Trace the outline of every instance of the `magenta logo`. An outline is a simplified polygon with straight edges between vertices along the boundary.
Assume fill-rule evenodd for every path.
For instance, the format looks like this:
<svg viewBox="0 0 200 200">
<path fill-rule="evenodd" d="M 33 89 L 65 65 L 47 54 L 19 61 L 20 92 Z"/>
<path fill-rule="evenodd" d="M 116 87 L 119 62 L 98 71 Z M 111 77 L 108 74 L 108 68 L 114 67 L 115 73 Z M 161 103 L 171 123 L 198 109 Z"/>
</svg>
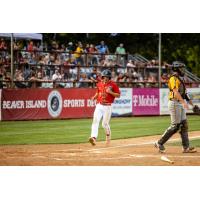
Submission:
<svg viewBox="0 0 200 200">
<path fill-rule="evenodd" d="M 132 102 L 132 109 L 133 115 L 159 115 L 159 89 L 155 88 L 146 88 L 142 89 L 136 88 L 137 89 L 133 89 Z"/>
<path fill-rule="evenodd" d="M 136 106 L 158 106 L 158 98 L 154 95 L 133 95 L 133 105 Z"/>
</svg>

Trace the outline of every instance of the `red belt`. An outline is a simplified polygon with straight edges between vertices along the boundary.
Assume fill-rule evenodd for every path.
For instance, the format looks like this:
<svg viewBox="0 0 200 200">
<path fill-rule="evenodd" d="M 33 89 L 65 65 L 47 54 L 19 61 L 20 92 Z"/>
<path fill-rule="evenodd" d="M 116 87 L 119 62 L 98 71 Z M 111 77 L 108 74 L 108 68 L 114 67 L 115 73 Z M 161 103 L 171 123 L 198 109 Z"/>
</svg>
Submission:
<svg viewBox="0 0 200 200">
<path fill-rule="evenodd" d="M 111 106 L 111 103 L 99 103 L 102 105 L 107 106 Z"/>
</svg>

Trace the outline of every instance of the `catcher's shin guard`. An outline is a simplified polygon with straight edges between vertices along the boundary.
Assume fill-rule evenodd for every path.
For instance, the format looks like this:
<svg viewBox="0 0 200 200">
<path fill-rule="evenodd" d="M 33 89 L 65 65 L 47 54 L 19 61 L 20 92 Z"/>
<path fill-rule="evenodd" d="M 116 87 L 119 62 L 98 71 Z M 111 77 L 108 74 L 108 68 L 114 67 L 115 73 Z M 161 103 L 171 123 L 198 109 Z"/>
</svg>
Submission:
<svg viewBox="0 0 200 200">
<path fill-rule="evenodd" d="M 175 124 L 173 125 L 172 125 L 166 129 L 166 130 L 159 141 L 157 142 L 162 145 L 167 142 L 170 137 L 177 132 L 179 128 L 179 124 Z"/>
<path fill-rule="evenodd" d="M 180 132 L 179 132 L 181 136 L 182 141 L 182 145 L 184 149 L 187 149 L 189 146 L 188 130 L 188 125 L 187 120 L 183 120 L 180 125 Z"/>
</svg>

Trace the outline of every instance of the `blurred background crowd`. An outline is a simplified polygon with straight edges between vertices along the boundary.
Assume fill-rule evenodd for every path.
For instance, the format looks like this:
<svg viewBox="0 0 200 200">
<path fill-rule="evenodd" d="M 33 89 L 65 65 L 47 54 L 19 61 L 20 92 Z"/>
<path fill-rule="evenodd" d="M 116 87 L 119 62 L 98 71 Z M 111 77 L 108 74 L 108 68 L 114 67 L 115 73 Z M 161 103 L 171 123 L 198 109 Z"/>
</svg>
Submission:
<svg viewBox="0 0 200 200">
<path fill-rule="evenodd" d="M 81 41 L 69 41 L 61 43 L 53 39 L 50 43 L 43 44 L 39 41 L 29 40 L 15 40 L 13 45 L 14 51 L 14 87 L 19 88 L 55 88 L 86 87 L 94 87 L 101 77 L 101 71 L 107 68 L 111 70 L 112 74 L 112 80 L 118 83 L 120 87 L 158 87 L 158 73 L 159 63 L 157 57 L 149 60 L 138 54 L 131 54 L 126 50 L 126 46 L 122 42 L 115 46 L 114 51 L 111 52 L 108 44 L 103 39 L 96 44 L 92 43 L 84 43 Z M 1 88 L 11 88 L 11 72 L 10 68 L 11 64 L 10 41 L 0 37 L 0 68 Z M 170 64 L 163 62 L 161 64 L 161 87 L 167 87 L 167 81 L 170 75 Z M 191 87 L 199 86 L 199 83 L 192 82 Z M 186 82 L 190 82 L 189 78 L 185 77 Z"/>
</svg>

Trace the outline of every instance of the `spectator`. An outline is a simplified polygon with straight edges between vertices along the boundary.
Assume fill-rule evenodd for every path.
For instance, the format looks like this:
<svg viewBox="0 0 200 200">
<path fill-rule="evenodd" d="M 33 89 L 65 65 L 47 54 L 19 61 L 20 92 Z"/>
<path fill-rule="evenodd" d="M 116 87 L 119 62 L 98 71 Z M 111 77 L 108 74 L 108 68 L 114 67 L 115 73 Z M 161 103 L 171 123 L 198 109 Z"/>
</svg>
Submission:
<svg viewBox="0 0 200 200">
<path fill-rule="evenodd" d="M 98 51 L 94 45 L 92 44 L 91 43 L 88 51 L 89 55 L 88 56 L 88 64 L 92 64 L 90 65 L 94 64 L 98 64 L 99 63 L 98 59 L 98 55 L 95 53 L 98 53 Z"/>
<path fill-rule="evenodd" d="M 0 68 L 0 89 L 7 88 L 9 88 L 11 85 L 11 80 L 10 73 L 6 72 L 6 70 L 2 65 Z"/>
<path fill-rule="evenodd" d="M 135 68 L 136 67 L 133 62 L 132 60 L 129 60 L 127 64 L 127 67 L 130 67 Z"/>
<path fill-rule="evenodd" d="M 55 70 L 55 72 L 52 77 L 53 82 L 54 81 L 58 81 L 61 80 L 61 76 L 58 70 Z"/>
<path fill-rule="evenodd" d="M 56 53 L 55 58 L 54 64 L 57 65 L 61 65 L 61 61 L 60 56 L 61 55 L 57 54 Z"/>
<path fill-rule="evenodd" d="M 68 64 L 70 67 L 69 72 L 70 76 L 70 80 L 73 81 L 77 79 L 77 75 L 78 71 L 76 59 L 73 57 L 70 59 L 69 60 L 69 64 Z"/>
<path fill-rule="evenodd" d="M 30 41 L 27 47 L 27 50 L 30 52 L 32 52 L 34 49 L 33 41 Z"/>
<path fill-rule="evenodd" d="M 45 65 L 46 64 L 45 59 L 45 55 L 40 55 L 39 58 L 38 64 L 41 65 Z"/>
<path fill-rule="evenodd" d="M 148 82 L 152 82 L 152 83 L 156 82 L 156 80 L 155 75 L 154 75 L 150 73 L 148 77 Z"/>
<path fill-rule="evenodd" d="M 24 79 L 23 74 L 21 69 L 16 69 L 15 72 L 15 76 L 14 77 L 16 82 L 15 83 L 15 84 L 17 88 L 27 88 L 27 85 L 23 82 L 21 82 L 25 80 Z"/>
<path fill-rule="evenodd" d="M 96 49 L 99 51 L 97 52 L 101 55 L 98 55 L 98 60 L 100 60 L 100 65 L 104 59 L 105 61 L 105 55 L 103 54 L 107 54 L 105 53 L 109 54 L 109 50 L 107 45 L 105 45 L 104 41 L 101 41 L 99 46 L 98 44 L 96 47 Z"/>
<path fill-rule="evenodd" d="M 89 53 L 90 44 L 87 43 L 85 49 L 84 48 L 84 53 Z"/>
<path fill-rule="evenodd" d="M 7 45 L 4 39 L 1 39 L 0 46 L 0 50 L 7 50 Z"/>
<path fill-rule="evenodd" d="M 28 80 L 31 76 L 32 71 L 34 71 L 34 68 L 29 68 L 31 67 L 27 64 L 29 63 L 25 63 L 23 66 L 23 70 L 24 68 L 23 73 L 24 80 Z"/>
<path fill-rule="evenodd" d="M 65 46 L 66 45 L 62 44 L 61 45 L 60 51 L 63 52 L 65 51 Z"/>
<path fill-rule="evenodd" d="M 114 82 L 116 82 L 118 77 L 117 76 L 115 71 L 113 70 L 111 73 L 111 80 Z"/>
<path fill-rule="evenodd" d="M 110 55 L 106 55 L 105 58 L 105 60 L 103 60 L 102 66 L 111 67 L 109 66 L 113 66 L 117 63 L 115 63 L 113 57 Z"/>
<path fill-rule="evenodd" d="M 117 82 L 124 82 L 125 78 L 124 74 L 123 73 L 119 73 L 118 77 L 117 78 Z"/>
<path fill-rule="evenodd" d="M 75 54 L 76 62 L 81 65 L 84 65 L 83 59 L 84 55 L 82 55 L 84 52 L 83 46 L 81 42 L 78 42 L 77 49 L 76 47 Z"/>
<path fill-rule="evenodd" d="M 36 88 L 36 83 L 37 79 L 36 75 L 34 71 L 31 71 L 31 76 L 28 83 L 28 87 L 31 88 Z"/>
<path fill-rule="evenodd" d="M 60 81 L 62 80 L 62 77 L 58 70 L 56 68 L 55 72 L 52 77 L 52 81 L 54 82 L 54 87 L 56 88 L 63 87 L 61 83 L 60 85 Z"/>
<path fill-rule="evenodd" d="M 134 82 L 137 82 L 139 77 L 139 76 L 138 72 L 134 70 L 132 74 L 132 75 Z"/>
<path fill-rule="evenodd" d="M 118 54 L 126 54 L 126 51 L 124 47 L 123 43 L 120 43 L 120 44 L 116 49 L 115 53 Z"/>
<path fill-rule="evenodd" d="M 18 42 L 17 40 L 16 47 L 20 50 L 26 49 L 24 46 L 23 41 L 19 40 Z"/>
<path fill-rule="evenodd" d="M 97 69 L 95 68 L 93 68 L 92 72 L 89 76 L 89 79 L 93 82 L 97 82 Z"/>
<path fill-rule="evenodd" d="M 148 82 L 146 85 L 146 87 L 155 87 L 159 85 L 155 82 L 157 82 L 155 75 L 154 75 L 150 73 L 148 77 L 147 83 Z"/>
<path fill-rule="evenodd" d="M 88 78 L 91 82 L 89 85 L 92 87 L 96 86 L 97 81 L 98 83 L 97 77 L 98 79 L 97 74 L 97 69 L 95 68 L 93 68 L 93 70 L 91 74 L 90 74 Z"/>
<path fill-rule="evenodd" d="M 74 48 L 73 42 L 69 42 L 67 46 L 65 51 L 69 53 L 73 53 L 71 52 L 75 51 L 75 46 Z"/>
<path fill-rule="evenodd" d="M 51 50 L 53 51 L 57 51 L 58 50 L 58 46 L 56 41 L 52 41 L 51 46 Z"/>
<path fill-rule="evenodd" d="M 41 43 L 39 41 L 36 45 L 37 51 L 43 51 L 43 47 Z"/>
<path fill-rule="evenodd" d="M 125 66 L 125 57 L 126 51 L 124 47 L 123 43 L 120 43 L 118 47 L 116 49 L 115 54 L 117 54 L 117 65 L 124 66 Z"/>
<path fill-rule="evenodd" d="M 104 41 L 101 41 L 99 46 L 98 44 L 96 47 L 96 48 L 98 51 L 98 53 L 102 54 L 106 54 L 107 53 L 108 54 L 109 53 L 109 49 L 108 49 L 107 45 L 105 45 Z"/>
<path fill-rule="evenodd" d="M 37 88 L 41 88 L 42 86 L 42 79 L 43 81 L 42 72 L 40 71 L 38 71 L 36 77 L 36 86 Z"/>
<path fill-rule="evenodd" d="M 72 42 L 69 42 L 67 46 L 65 51 L 68 53 L 68 58 L 72 59 L 71 58 L 73 57 L 72 54 L 75 50 L 76 48 L 74 46 Z"/>
<path fill-rule="evenodd" d="M 167 73 L 163 73 L 161 76 L 161 82 L 162 88 L 168 88 L 168 81 L 169 79 Z"/>
<path fill-rule="evenodd" d="M 82 73 L 80 79 L 79 78 L 80 85 L 79 83 L 79 88 L 83 88 L 81 87 L 85 88 L 88 88 L 89 86 L 89 84 L 90 80 L 88 79 L 86 74 L 84 73 Z"/>
</svg>

